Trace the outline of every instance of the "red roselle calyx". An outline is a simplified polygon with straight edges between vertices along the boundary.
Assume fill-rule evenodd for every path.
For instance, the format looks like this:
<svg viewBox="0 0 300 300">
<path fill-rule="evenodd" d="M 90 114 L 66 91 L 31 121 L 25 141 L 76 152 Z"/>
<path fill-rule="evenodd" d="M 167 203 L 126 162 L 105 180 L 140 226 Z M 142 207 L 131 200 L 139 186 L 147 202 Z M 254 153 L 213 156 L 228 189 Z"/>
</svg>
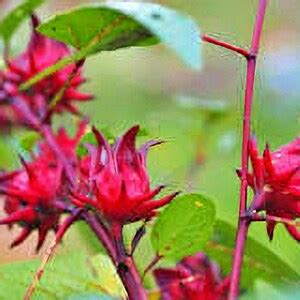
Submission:
<svg viewBox="0 0 300 300">
<path fill-rule="evenodd" d="M 255 138 L 251 139 L 249 147 L 250 156 L 252 167 L 252 173 L 248 174 L 248 182 L 254 191 L 255 197 L 250 209 L 253 211 L 265 211 L 267 216 L 267 230 L 270 240 L 272 240 L 276 221 L 270 219 L 271 216 L 293 221 L 300 217 L 300 137 L 290 143 L 281 147 L 276 152 L 271 152 L 267 144 L 262 157 L 259 154 Z M 299 242 L 300 240 L 300 232 L 295 225 L 286 223 L 285 226 L 293 238 Z"/>
<path fill-rule="evenodd" d="M 78 71 L 74 63 L 40 81 L 26 91 L 19 91 L 19 86 L 27 80 L 57 62 L 61 59 L 71 54 L 66 45 L 43 36 L 35 30 L 40 21 L 34 16 L 32 16 L 32 25 L 33 29 L 31 39 L 26 50 L 18 56 L 12 59 L 7 58 L 7 69 L 0 72 L 0 124 L 5 125 L 29 125 L 17 104 L 14 105 L 14 98 L 21 98 L 40 121 L 49 120 L 53 112 L 59 113 L 66 111 L 77 114 L 78 112 L 77 108 L 73 103 L 77 101 L 86 101 L 91 99 L 91 95 L 79 92 L 77 88 L 85 81 L 80 74 L 80 67 Z M 51 103 L 53 99 L 65 86 L 65 90 L 58 102 L 53 108 Z M 76 74 L 71 75 L 74 70 Z"/>
<path fill-rule="evenodd" d="M 176 265 L 176 268 L 159 268 L 154 271 L 155 279 L 161 290 L 163 300 L 218 300 L 225 299 L 228 291 L 229 282 L 228 278 L 222 279 L 220 273 L 218 266 L 212 262 L 202 253 L 198 253 L 197 255 L 191 256 L 185 258 Z"/>
<path fill-rule="evenodd" d="M 134 126 L 127 131 L 114 145 L 110 145 L 103 135 L 94 127 L 93 132 L 97 140 L 98 146 L 87 145 L 91 154 L 82 160 L 86 170 L 88 190 L 83 193 L 79 191 L 74 192 L 74 203 L 79 206 L 83 206 L 88 205 L 94 207 L 108 222 L 121 225 L 132 222 L 144 219 L 149 219 L 156 215 L 156 210 L 170 202 L 177 194 L 177 192 L 154 201 L 154 197 L 163 189 L 162 185 L 150 191 L 150 184 L 146 166 L 146 159 L 149 148 L 161 143 L 161 141 L 150 141 L 136 150 L 135 141 L 139 130 L 139 126 Z"/>
<path fill-rule="evenodd" d="M 0 220 L 0 224 L 11 226 L 16 223 L 22 227 L 21 233 L 10 246 L 14 247 L 22 243 L 31 233 L 34 229 L 38 229 L 38 238 L 37 251 L 40 249 L 44 242 L 47 234 L 49 230 L 57 231 L 59 227 L 59 222 L 60 216 L 64 211 L 64 207 L 71 207 L 70 203 L 68 182 L 65 177 L 63 165 L 50 148 L 47 143 L 41 142 L 38 146 L 38 154 L 33 156 L 32 160 L 28 162 L 21 158 L 23 167 L 10 178 L 0 185 L 0 191 L 4 196 L 4 209 L 8 216 Z M 74 173 L 77 165 L 76 152 L 77 145 L 83 133 L 85 124 L 82 123 L 75 137 L 70 139 L 63 128 L 55 136 L 56 141 L 64 153 L 69 159 L 74 168 Z"/>
</svg>

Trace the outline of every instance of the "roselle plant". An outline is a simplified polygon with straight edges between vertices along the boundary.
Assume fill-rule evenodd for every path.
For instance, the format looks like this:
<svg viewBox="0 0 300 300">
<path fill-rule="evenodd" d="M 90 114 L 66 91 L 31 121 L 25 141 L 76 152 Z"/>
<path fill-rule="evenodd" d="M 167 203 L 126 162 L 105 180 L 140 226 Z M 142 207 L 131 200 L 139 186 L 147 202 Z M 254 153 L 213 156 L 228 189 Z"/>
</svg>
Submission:
<svg viewBox="0 0 300 300">
<path fill-rule="evenodd" d="M 273 239 L 278 222 L 283 224 L 296 244 L 300 239 L 297 220 L 300 214 L 300 137 L 273 151 L 268 143 L 261 155 L 255 137 L 252 133 L 252 108 L 257 62 L 268 0 L 259 0 L 250 49 L 236 46 L 202 33 L 194 20 L 174 10 L 154 3 L 136 2 L 110 2 L 80 7 L 40 20 L 34 10 L 45 1 L 27 0 L 8 14 L 0 23 L 0 32 L 3 42 L 3 67 L 0 72 L 0 115 L 1 133 L 6 140 L 18 132 L 22 132 L 19 142 L 19 168 L 0 172 L 0 192 L 5 216 L 0 220 L 0 224 L 19 228 L 19 235 L 12 240 L 11 249 L 25 243 L 33 232 L 37 232 L 36 252 L 47 244 L 41 262 L 34 262 L 35 275 L 20 286 L 27 288 L 13 295 L 3 294 L 3 299 L 64 299 L 123 299 L 206 300 L 236 299 L 246 297 L 255 298 L 254 283 L 259 281 L 297 288 L 299 273 L 280 256 L 248 236 L 249 226 L 256 222 L 265 222 L 269 239 Z M 144 138 L 150 136 L 140 124 L 133 124 L 121 134 L 112 134 L 109 126 L 96 125 L 80 109 L 81 102 L 91 101 L 94 95 L 79 90 L 85 81 L 84 66 L 89 57 L 103 51 L 113 51 L 127 47 L 146 47 L 161 42 L 172 50 L 190 67 L 197 70 L 202 66 L 201 48 L 204 43 L 210 43 L 240 55 L 246 61 L 246 78 L 243 117 L 241 167 L 236 170 L 240 183 L 239 210 L 237 228 L 216 217 L 215 200 L 207 195 L 195 193 L 187 194 L 181 189 L 165 182 L 154 185 L 147 161 L 149 153 L 166 146 L 169 141 L 159 137 Z M 58 255 L 56 268 L 50 271 L 53 257 L 69 229 L 80 224 L 85 224 L 89 231 L 84 234 L 96 236 L 97 254 L 69 254 L 65 257 Z M 21 54 L 13 55 L 12 36 L 24 19 L 30 20 L 31 38 Z M 25 262 L 18 265 L 8 264 L 0 269 L 8 278 L 14 273 L 32 275 Z M 64 120 L 58 127 L 54 119 L 61 114 L 65 120 L 73 118 L 76 124 L 76 133 L 71 135 Z M 219 112 L 211 107 L 205 122 L 218 122 Z M 199 167 L 205 160 L 205 155 L 199 150 L 193 163 Z M 46 239 L 51 230 L 55 235 L 54 241 L 47 243 Z M 70 282 L 64 283 L 66 269 L 70 269 Z M 97 82 L 97 77 L 89 80 Z M 174 143 L 171 147 L 181 147 Z M 229 202 L 235 199 L 222 199 Z"/>
</svg>

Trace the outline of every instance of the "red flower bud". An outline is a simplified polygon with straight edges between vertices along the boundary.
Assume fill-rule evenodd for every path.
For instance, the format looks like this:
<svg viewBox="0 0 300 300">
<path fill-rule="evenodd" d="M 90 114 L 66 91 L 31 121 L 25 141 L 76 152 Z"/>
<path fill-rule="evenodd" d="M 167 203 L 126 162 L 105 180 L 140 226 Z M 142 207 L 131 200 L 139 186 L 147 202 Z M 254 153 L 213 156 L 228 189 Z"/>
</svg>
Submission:
<svg viewBox="0 0 300 300">
<path fill-rule="evenodd" d="M 163 189 L 162 185 L 150 191 L 150 184 L 146 166 L 146 159 L 147 153 L 150 147 L 160 144 L 162 141 L 151 141 L 142 146 L 140 149 L 136 149 L 135 142 L 137 134 L 139 130 L 139 126 L 134 126 L 125 133 L 114 145 L 110 145 L 100 132 L 93 128 L 94 133 L 98 143 L 97 149 L 90 145 L 89 148 L 91 154 L 83 160 L 86 167 L 89 160 L 89 170 L 84 172 L 88 175 L 90 189 L 83 194 L 78 191 L 74 193 L 74 203 L 80 206 L 88 204 L 96 208 L 108 221 L 123 224 L 143 219 L 148 219 L 152 217 L 156 214 L 156 210 L 170 202 L 178 193 L 174 193 L 157 200 L 152 199 Z"/>
<path fill-rule="evenodd" d="M 228 278 L 222 280 L 219 270 L 216 264 L 212 263 L 203 253 L 198 253 L 198 254 L 184 258 L 174 269 L 168 268 L 161 268 L 154 270 L 155 279 L 161 290 L 163 300 L 219 300 L 224 299 L 228 291 L 229 283 Z"/>
<path fill-rule="evenodd" d="M 275 152 L 271 152 L 267 144 L 262 157 L 259 154 L 257 147 L 256 140 L 252 138 L 249 146 L 250 156 L 253 172 L 248 175 L 248 182 L 254 191 L 255 195 L 254 202 L 251 209 L 258 211 L 265 211 L 267 215 L 267 230 L 270 240 L 272 240 L 276 221 L 272 220 L 272 216 L 285 219 L 292 221 L 300 217 L 300 137 L 292 142 L 283 146 Z M 295 225 L 291 224 L 285 223 L 287 230 L 295 240 L 300 241 L 300 234 Z"/>
<path fill-rule="evenodd" d="M 0 102 L 1 108 L 0 123 L 5 124 L 14 124 L 21 125 L 28 124 L 20 112 L 18 107 L 14 103 L 14 98 L 18 97 L 27 103 L 31 110 L 41 121 L 50 116 L 50 104 L 55 95 L 64 87 L 76 66 L 72 64 L 38 82 L 27 91 L 23 92 L 19 91 L 19 85 L 23 83 L 30 78 L 57 62 L 61 59 L 70 55 L 70 51 L 66 45 L 43 36 L 35 30 L 39 23 L 37 18 L 33 15 L 32 20 L 33 30 L 30 42 L 26 50 L 21 54 L 15 58 L 7 62 L 8 68 L 4 71 L 0 71 Z M 76 107 L 73 103 L 77 101 L 86 101 L 91 99 L 91 95 L 79 92 L 77 89 L 85 80 L 80 76 L 80 69 L 71 80 L 58 104 L 55 107 L 55 112 L 59 113 L 67 110 L 73 113 L 79 113 Z"/>
<path fill-rule="evenodd" d="M 8 216 L 0 220 L 0 224 L 5 224 L 10 226 L 14 224 L 19 224 L 23 229 L 18 237 L 11 245 L 13 247 L 17 246 L 25 240 L 34 229 L 38 229 L 39 236 L 37 247 L 37 251 L 41 248 L 49 230 L 58 231 L 60 215 L 63 211 L 62 206 L 57 204 L 70 205 L 68 183 L 64 175 L 64 170 L 61 162 L 55 155 L 49 146 L 45 142 L 41 142 L 38 146 L 38 155 L 29 162 L 25 162 L 21 157 L 23 168 L 8 176 L 6 181 L 0 188 L 1 193 L 5 195 L 4 200 L 5 202 L 4 209 Z M 55 137 L 56 143 L 75 166 L 77 165 L 76 156 L 76 147 L 83 133 L 85 124 L 82 123 L 75 138 L 69 138 L 64 129 L 60 129 L 58 133 Z M 2 179 L 6 176 L 2 174 Z"/>
</svg>

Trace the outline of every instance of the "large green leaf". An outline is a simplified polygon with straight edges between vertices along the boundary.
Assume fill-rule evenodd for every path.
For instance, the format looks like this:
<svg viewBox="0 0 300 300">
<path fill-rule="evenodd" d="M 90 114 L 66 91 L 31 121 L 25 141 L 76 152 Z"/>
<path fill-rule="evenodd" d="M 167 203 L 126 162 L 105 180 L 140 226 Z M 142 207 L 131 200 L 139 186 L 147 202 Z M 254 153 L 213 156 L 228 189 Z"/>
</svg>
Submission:
<svg viewBox="0 0 300 300">
<path fill-rule="evenodd" d="M 179 197 L 172 201 L 169 205 L 161 214 L 154 225 L 151 238 L 153 247 L 157 254 L 166 257 L 176 259 L 180 259 L 185 256 L 190 255 L 202 250 L 204 246 L 211 237 L 213 230 L 215 215 L 215 209 L 212 201 L 205 196 L 197 194 L 187 194 Z"/>
<path fill-rule="evenodd" d="M 105 294 L 105 288 L 99 282 L 98 273 L 102 272 L 99 270 L 95 271 L 95 267 L 91 258 L 85 252 L 72 252 L 67 255 L 57 256 L 49 263 L 42 278 L 40 283 L 37 287 L 32 299 L 35 300 L 48 299 L 46 300 L 66 299 L 71 296 L 79 294 L 88 293 L 98 294 L 100 296 Z M 33 261 L 19 262 L 2 265 L 0 267 L 0 300 L 19 300 L 23 298 L 26 288 L 31 281 L 40 263 L 37 259 Z M 106 276 L 105 270 L 103 270 L 102 276 Z"/>
<path fill-rule="evenodd" d="M 43 34 L 73 46 L 79 49 L 85 49 L 87 54 L 93 53 L 106 50 L 113 50 L 124 47 L 133 46 L 142 46 L 154 44 L 160 40 L 172 49 L 190 66 L 194 68 L 200 68 L 201 64 L 201 44 L 200 31 L 197 25 L 190 17 L 184 16 L 171 9 L 153 3 L 123 2 L 110 3 L 83 7 L 55 16 L 41 25 L 38 29 Z"/>
<path fill-rule="evenodd" d="M 25 20 L 33 11 L 35 9 L 42 4 L 46 0 L 27 0 L 22 3 L 22 4 L 18 6 L 7 15 L 6 15 L 4 19 L 0 21 L 0 34 L 6 42 L 8 42 L 18 27 L 19 27 L 23 20 Z"/>
<path fill-rule="evenodd" d="M 251 288 L 258 277 L 268 282 L 294 283 L 300 280 L 300 276 L 278 256 L 269 250 L 258 242 L 251 238 L 248 238 L 245 252 L 242 276 L 242 286 L 245 288 Z M 205 252 L 219 263 L 224 274 L 229 274 L 231 269 L 231 265 L 235 242 L 235 235 L 236 229 L 231 225 L 223 221 L 216 221 L 215 232 L 213 240 L 208 243 L 205 248 Z"/>
</svg>

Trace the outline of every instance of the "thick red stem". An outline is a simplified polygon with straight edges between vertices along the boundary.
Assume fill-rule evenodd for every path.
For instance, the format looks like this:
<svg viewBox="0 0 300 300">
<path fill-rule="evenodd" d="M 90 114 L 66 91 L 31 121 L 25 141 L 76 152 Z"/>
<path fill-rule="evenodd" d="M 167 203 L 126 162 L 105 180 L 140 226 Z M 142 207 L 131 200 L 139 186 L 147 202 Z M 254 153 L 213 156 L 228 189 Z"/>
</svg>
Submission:
<svg viewBox="0 0 300 300">
<path fill-rule="evenodd" d="M 250 55 L 247 59 L 247 69 L 246 86 L 244 104 L 243 135 L 241 166 L 241 177 L 240 196 L 239 219 L 234 256 L 232 266 L 230 287 L 228 300 L 233 300 L 237 299 L 239 292 L 239 288 L 245 245 L 247 237 L 248 229 L 250 223 L 247 219 L 243 218 L 247 209 L 247 190 L 248 186 L 247 179 L 248 168 L 249 150 L 249 144 L 251 124 L 251 117 L 254 87 L 257 55 L 258 54 L 262 30 L 268 1 L 266 0 L 260 0 L 259 2 L 250 51 Z"/>
<path fill-rule="evenodd" d="M 117 258 L 116 265 L 117 271 L 120 277 L 127 292 L 129 300 L 147 300 L 147 295 L 145 290 L 143 286 L 142 280 L 137 269 L 134 261 L 132 257 L 126 253 L 126 250 L 124 245 L 122 229 L 123 230 L 122 225 L 118 224 L 113 224 L 112 228 L 112 232 L 114 240 L 117 253 Z"/>
</svg>

